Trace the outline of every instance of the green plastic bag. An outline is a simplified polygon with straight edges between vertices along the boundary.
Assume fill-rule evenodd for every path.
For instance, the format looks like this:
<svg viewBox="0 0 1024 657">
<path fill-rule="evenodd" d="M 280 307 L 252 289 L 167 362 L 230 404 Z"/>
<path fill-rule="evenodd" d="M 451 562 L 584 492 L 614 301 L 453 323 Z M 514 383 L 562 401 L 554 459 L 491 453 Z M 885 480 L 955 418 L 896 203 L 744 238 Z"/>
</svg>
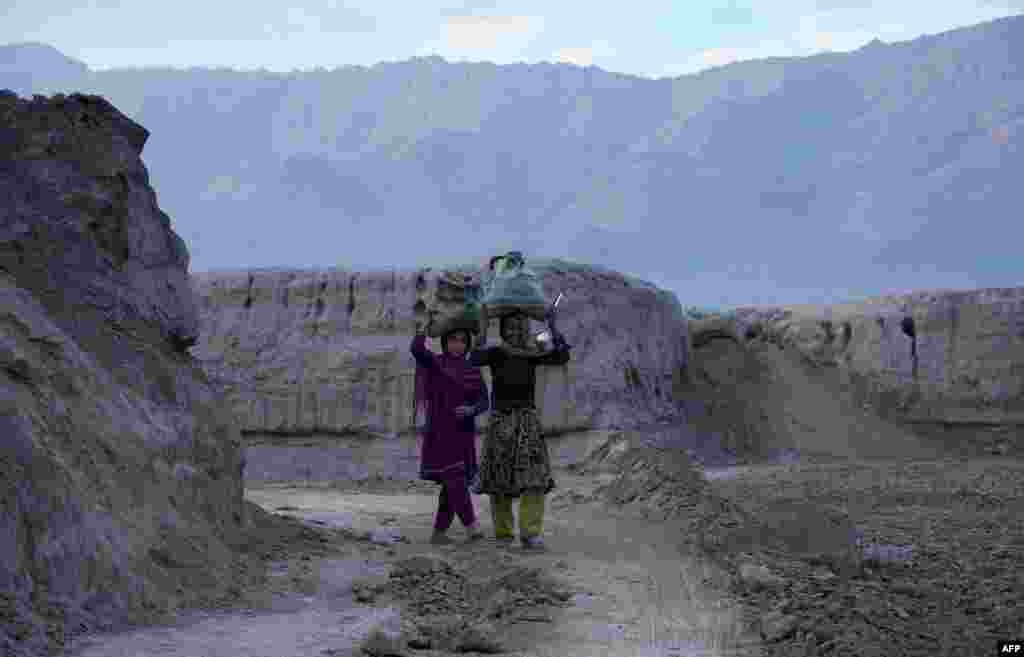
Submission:
<svg viewBox="0 0 1024 657">
<path fill-rule="evenodd" d="M 483 289 L 482 304 L 486 306 L 488 318 L 494 318 L 517 313 L 521 313 L 540 321 L 545 319 L 548 308 L 539 276 L 526 266 L 522 253 L 517 251 L 511 251 L 504 255 L 492 258 Z"/>
</svg>

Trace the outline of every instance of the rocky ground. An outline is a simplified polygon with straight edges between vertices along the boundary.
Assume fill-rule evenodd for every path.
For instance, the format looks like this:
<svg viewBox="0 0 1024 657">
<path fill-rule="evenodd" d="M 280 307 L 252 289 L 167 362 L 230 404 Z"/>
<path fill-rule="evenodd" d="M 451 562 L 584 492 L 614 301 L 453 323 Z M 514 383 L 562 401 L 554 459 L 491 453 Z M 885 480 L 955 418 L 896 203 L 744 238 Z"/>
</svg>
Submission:
<svg viewBox="0 0 1024 657">
<path fill-rule="evenodd" d="M 1024 497 L 1024 463 L 1009 459 L 984 461 L 872 462 L 726 468 L 707 472 L 711 492 L 724 512 L 705 522 L 685 500 L 694 497 L 690 489 L 676 493 L 658 486 L 659 498 L 645 492 L 629 500 L 649 513 L 679 514 L 680 523 L 700 528 L 688 538 L 730 576 L 727 589 L 746 607 L 745 624 L 762 635 L 764 655 L 989 655 L 996 641 L 1024 633 Z M 634 480 L 634 490 L 644 488 Z"/>
<path fill-rule="evenodd" d="M 748 606 L 766 641 L 766 655 L 989 655 L 996 641 L 1024 634 L 1024 464 L 1019 461 L 947 461 L 942 462 L 858 463 L 756 470 L 715 483 L 717 488 L 760 522 L 723 533 L 717 557 L 735 576 L 732 589 Z M 812 532 L 815 527 L 830 526 L 837 539 L 849 531 L 851 539 L 817 547 L 792 529 L 797 526 Z"/>
<path fill-rule="evenodd" d="M 568 605 L 574 594 L 540 568 L 514 563 L 514 559 L 493 556 L 484 560 L 453 560 L 424 556 L 414 556 L 395 563 L 387 582 L 376 586 L 357 589 L 356 598 L 366 602 L 395 601 L 401 603 L 408 614 L 405 644 L 420 651 L 501 653 L 507 651 L 498 634 L 500 625 L 531 622 L 552 623 L 552 609 Z"/>
</svg>

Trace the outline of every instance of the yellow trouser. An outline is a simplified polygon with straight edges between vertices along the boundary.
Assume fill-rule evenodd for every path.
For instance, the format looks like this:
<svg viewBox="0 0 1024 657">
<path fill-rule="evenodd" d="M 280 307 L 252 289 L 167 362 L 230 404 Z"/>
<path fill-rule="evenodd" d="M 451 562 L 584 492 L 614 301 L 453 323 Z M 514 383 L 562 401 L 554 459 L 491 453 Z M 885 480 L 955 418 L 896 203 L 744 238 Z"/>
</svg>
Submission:
<svg viewBox="0 0 1024 657">
<path fill-rule="evenodd" d="M 532 537 L 538 536 L 542 533 L 545 505 L 545 496 L 543 492 L 522 494 L 520 500 L 519 517 L 520 537 Z M 500 538 L 513 536 L 514 529 L 513 498 L 507 496 L 491 495 L 491 512 L 496 537 Z"/>
</svg>

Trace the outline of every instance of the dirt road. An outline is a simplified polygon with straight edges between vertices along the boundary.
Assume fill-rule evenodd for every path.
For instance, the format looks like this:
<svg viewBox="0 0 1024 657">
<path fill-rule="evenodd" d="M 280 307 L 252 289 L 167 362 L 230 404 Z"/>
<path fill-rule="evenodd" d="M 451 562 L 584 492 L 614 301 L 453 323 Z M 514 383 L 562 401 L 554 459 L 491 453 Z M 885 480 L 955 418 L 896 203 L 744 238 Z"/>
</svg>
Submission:
<svg viewBox="0 0 1024 657">
<path fill-rule="evenodd" d="M 715 575 L 673 547 L 678 542 L 664 526 L 607 509 L 594 498 L 593 489 L 600 481 L 559 473 L 560 490 L 553 495 L 545 533 L 548 549 L 545 553 L 524 553 L 517 547 L 500 549 L 489 541 L 473 547 L 459 545 L 440 549 L 453 560 L 491 560 L 497 548 L 518 563 L 558 573 L 577 593 L 574 606 L 560 611 L 549 624 L 530 623 L 528 633 L 518 628 L 511 634 L 517 637 L 515 649 L 531 655 L 573 656 L 596 655 L 702 655 L 751 643 L 742 637 L 735 612 L 708 585 Z M 370 527 L 376 522 L 397 524 L 412 543 L 398 545 L 396 558 L 432 550 L 426 543 L 435 502 L 431 494 L 358 494 L 278 488 L 253 492 L 253 498 L 263 504 L 284 502 L 323 520 L 333 509 Z M 486 521 L 490 513 L 487 497 L 477 497 L 477 510 Z"/>
<path fill-rule="evenodd" d="M 185 614 L 176 626 L 153 628 L 85 640 L 71 654 L 75 657 L 244 657 L 287 657 L 359 654 L 359 646 L 374 626 L 396 622 L 401 613 L 398 607 L 360 604 L 353 599 L 353 586 L 359 581 L 383 581 L 391 566 L 414 555 L 431 555 L 467 571 L 487 571 L 499 559 L 504 568 L 539 569 L 552 575 L 573 593 L 569 607 L 537 609 L 500 623 L 495 636 L 507 654 L 537 657 L 650 657 L 757 654 L 756 641 L 741 632 L 737 610 L 715 592 L 716 574 L 673 548 L 676 542 L 663 526 L 606 510 L 593 496 L 596 480 L 562 472 L 559 491 L 551 497 L 546 532 L 548 551 L 541 553 L 524 552 L 517 546 L 506 547 L 489 540 L 465 546 L 458 525 L 451 532 L 457 544 L 437 547 L 428 543 L 435 500 L 433 487 L 396 482 L 377 486 L 375 491 L 313 487 L 268 486 L 249 490 L 247 496 L 262 507 L 298 517 L 314 526 L 343 528 L 373 540 L 347 541 L 342 555 L 307 561 L 307 590 L 280 593 L 263 609 Z M 272 566 L 277 577 L 288 578 L 297 564 L 280 562 Z M 486 496 L 474 498 L 485 526 L 490 512 Z M 444 655 L 446 651 L 411 651 L 407 654 Z"/>
</svg>

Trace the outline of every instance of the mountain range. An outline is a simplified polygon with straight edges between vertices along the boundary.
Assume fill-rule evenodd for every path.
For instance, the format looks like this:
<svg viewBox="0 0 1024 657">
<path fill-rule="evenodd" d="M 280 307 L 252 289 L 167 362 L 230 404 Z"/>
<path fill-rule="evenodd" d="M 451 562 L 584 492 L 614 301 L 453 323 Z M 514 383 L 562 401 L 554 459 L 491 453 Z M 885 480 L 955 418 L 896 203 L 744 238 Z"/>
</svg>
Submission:
<svg viewBox="0 0 1024 657">
<path fill-rule="evenodd" d="M 193 272 L 263 266 L 360 267 L 439 265 L 513 248 L 532 254 L 597 262 L 676 290 L 683 303 L 724 306 L 760 303 L 832 302 L 854 296 L 929 288 L 1024 286 L 1017 249 L 1024 236 L 1018 175 L 1024 168 L 1024 16 L 1016 16 L 899 43 L 872 42 L 853 52 L 740 62 L 685 76 L 655 80 L 564 64 L 449 63 L 439 57 L 288 73 L 218 69 L 127 68 L 95 71 L 44 43 L 0 45 L 0 86 L 24 95 L 79 91 L 102 95 L 152 133 L 143 156 L 161 205 L 189 247 Z"/>
</svg>

